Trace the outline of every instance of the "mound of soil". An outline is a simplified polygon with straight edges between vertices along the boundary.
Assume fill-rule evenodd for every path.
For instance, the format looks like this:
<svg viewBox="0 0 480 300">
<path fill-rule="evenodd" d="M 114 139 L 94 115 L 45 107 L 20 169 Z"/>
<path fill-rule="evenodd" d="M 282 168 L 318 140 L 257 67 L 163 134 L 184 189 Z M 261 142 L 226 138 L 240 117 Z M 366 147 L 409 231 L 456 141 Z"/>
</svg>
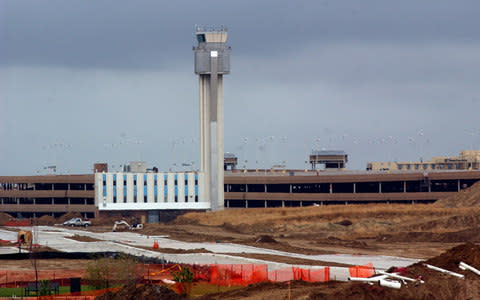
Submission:
<svg viewBox="0 0 480 300">
<path fill-rule="evenodd" d="M 278 243 L 274 238 L 268 235 L 260 235 L 255 239 L 255 243 Z"/>
<path fill-rule="evenodd" d="M 480 246 L 476 245 L 472 243 L 467 243 L 455 247 L 451 249 L 436 257 L 430 259 L 425 262 L 429 264 L 456 272 L 461 270 L 457 267 L 461 261 L 477 268 L 480 268 Z M 480 280 L 480 276 L 476 278 Z"/>
<path fill-rule="evenodd" d="M 58 223 L 60 224 L 73 218 L 80 218 L 82 217 L 80 213 L 78 212 L 70 212 L 63 215 L 58 218 L 57 217 L 56 223 Z"/>
<path fill-rule="evenodd" d="M 480 247 L 471 243 L 466 243 L 453 248 L 436 257 L 427 260 L 426 263 L 442 268 L 466 275 L 466 279 L 462 279 L 439 272 L 428 269 L 421 263 L 417 263 L 402 269 L 400 273 L 411 278 L 421 278 L 425 283 L 410 282 L 402 285 L 401 289 L 397 290 L 382 287 L 378 285 L 370 285 L 363 283 L 350 283 L 343 289 L 330 294 L 326 297 L 318 299 L 384 299 L 388 300 L 399 299 L 456 299 L 460 300 L 473 299 L 479 299 L 480 295 L 480 277 L 470 272 L 461 271 L 458 267 L 459 262 L 463 261 L 474 266 L 480 267 Z"/>
<path fill-rule="evenodd" d="M 480 181 L 466 189 L 454 194 L 454 195 L 439 199 L 432 205 L 442 207 L 469 207 L 480 206 Z"/>
<path fill-rule="evenodd" d="M 95 242 L 102 241 L 102 240 L 94 238 L 87 236 L 83 236 L 76 234 L 70 237 L 65 237 L 67 238 L 78 241 L 85 242 Z"/>
<path fill-rule="evenodd" d="M 130 218 L 126 218 L 121 216 L 121 214 L 114 214 L 110 215 L 101 215 L 103 216 L 90 220 L 92 221 L 92 225 L 97 226 L 113 226 L 116 220 L 117 221 L 124 220 L 128 223 L 130 224 L 131 222 Z"/>
<path fill-rule="evenodd" d="M 16 219 L 10 215 L 6 213 L 0 212 L 0 226 L 2 226 L 6 223 L 4 222 L 13 221 Z"/>
<path fill-rule="evenodd" d="M 96 300 L 152 300 L 157 299 L 166 300 L 170 300 L 185 299 L 180 296 L 165 286 L 154 285 L 150 284 L 140 285 L 141 286 L 129 285 L 124 287 L 116 292 L 109 292 L 96 298 Z"/>
<path fill-rule="evenodd" d="M 35 222 L 39 225 L 45 225 L 52 226 L 59 222 L 53 217 L 48 215 L 45 215 L 35 220 Z"/>
<path fill-rule="evenodd" d="M 402 232 L 390 234 L 382 234 L 377 237 L 377 241 L 385 242 L 431 242 L 454 243 L 458 243 L 467 241 L 470 242 L 480 242 L 480 228 L 476 227 L 458 231 L 437 233 L 433 232 L 417 232 L 413 231 L 409 232 Z"/>
<path fill-rule="evenodd" d="M 351 226 L 353 224 L 350 220 L 344 219 L 346 220 L 343 220 L 339 222 L 335 223 L 336 224 L 344 226 Z"/>
</svg>

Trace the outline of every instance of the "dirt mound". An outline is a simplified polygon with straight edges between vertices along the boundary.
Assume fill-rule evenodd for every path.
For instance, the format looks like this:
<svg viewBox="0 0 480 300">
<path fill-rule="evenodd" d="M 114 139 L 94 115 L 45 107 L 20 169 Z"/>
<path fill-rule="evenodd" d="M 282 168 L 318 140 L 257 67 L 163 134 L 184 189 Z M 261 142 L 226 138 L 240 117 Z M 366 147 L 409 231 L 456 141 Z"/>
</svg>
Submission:
<svg viewBox="0 0 480 300">
<path fill-rule="evenodd" d="M 119 213 L 120 214 L 115 214 L 106 216 L 102 215 L 103 216 L 90 220 L 92 221 L 92 225 L 97 226 L 113 226 L 115 222 L 115 221 L 119 221 L 124 220 L 130 224 L 131 222 L 131 218 L 124 217 Z"/>
<path fill-rule="evenodd" d="M 458 266 L 460 262 L 464 262 L 477 268 L 480 268 L 480 246 L 476 245 L 472 243 L 466 243 L 453 248 L 436 257 L 430 259 L 426 261 L 426 263 L 456 272 L 459 270 Z M 480 280 L 480 277 L 477 278 Z"/>
<path fill-rule="evenodd" d="M 129 285 L 124 287 L 116 292 L 109 292 L 96 298 L 96 300 L 157 300 L 155 299 L 164 300 L 170 300 L 185 299 L 180 296 L 165 286 L 161 286 L 148 284 L 140 285 L 141 286 Z"/>
<path fill-rule="evenodd" d="M 252 284 L 246 287 L 221 293 L 209 294 L 194 299 L 197 300 L 220 300 L 229 299 L 233 300 L 244 299 L 301 299 L 305 300 L 312 299 L 326 299 L 325 296 L 334 291 L 341 289 L 346 283 L 341 282 L 327 283 L 310 283 L 302 281 L 292 281 L 289 283 L 283 283 L 267 282 Z"/>
<path fill-rule="evenodd" d="M 80 213 L 78 212 L 70 212 L 63 215 L 58 218 L 57 218 L 56 222 L 61 224 L 62 223 L 69 220 L 73 218 L 80 218 L 82 217 Z"/>
<path fill-rule="evenodd" d="M 382 234 L 377 237 L 377 241 L 386 242 L 436 242 L 449 243 L 474 242 L 480 242 L 480 228 L 476 227 L 471 228 L 458 231 L 435 233 L 437 232 L 417 232 L 413 231 L 409 232 L 402 232 L 390 234 Z"/>
<path fill-rule="evenodd" d="M 45 215 L 35 220 L 35 222 L 39 225 L 47 225 L 52 226 L 57 223 L 58 223 L 56 219 L 54 217 L 47 215 Z"/>
<path fill-rule="evenodd" d="M 440 207 L 467 207 L 480 206 L 480 181 L 466 189 L 454 194 L 454 195 L 439 199 L 432 205 Z"/>
<path fill-rule="evenodd" d="M 376 284 L 370 285 L 363 283 L 349 283 L 345 288 L 321 298 L 311 298 L 314 299 L 319 299 L 334 300 L 338 299 L 353 300 L 395 300 L 399 299 L 424 300 L 430 299 L 443 300 L 455 300 L 478 299 L 470 297 L 474 295 L 477 296 L 474 291 L 467 292 L 465 282 L 458 278 L 450 279 L 452 278 L 439 277 L 425 282 L 424 284 L 412 284 L 404 285 L 398 290 L 382 287 Z"/>
<path fill-rule="evenodd" d="M 343 220 L 339 222 L 335 223 L 336 224 L 344 226 L 351 226 L 353 224 L 350 220 L 344 219 L 346 220 Z"/>
<path fill-rule="evenodd" d="M 260 235 L 255 239 L 255 243 L 278 243 L 274 238 L 268 235 Z"/>
<path fill-rule="evenodd" d="M 402 285 L 401 289 L 397 290 L 382 287 L 378 285 L 370 285 L 363 283 L 349 283 L 345 288 L 332 293 L 325 297 L 318 297 L 318 299 L 326 299 L 330 300 L 337 299 L 384 299 L 388 300 L 399 299 L 439 299 L 444 300 L 456 299 L 460 300 L 469 299 L 479 299 L 480 295 L 480 277 L 470 272 L 462 271 L 458 268 L 459 261 L 463 261 L 474 266 L 480 266 L 480 247 L 471 243 L 466 243 L 453 248 L 436 257 L 427 260 L 426 263 L 442 268 L 466 275 L 466 279 L 462 279 L 444 274 L 440 272 L 431 270 L 427 268 L 421 263 L 414 264 L 406 268 L 402 268 L 397 270 L 400 274 L 412 278 L 420 278 L 426 282 L 422 284 L 411 282 Z"/>
<path fill-rule="evenodd" d="M 13 221 L 16 219 L 10 215 L 6 213 L 0 212 L 0 226 L 2 226 L 6 223 L 4 222 Z"/>
</svg>

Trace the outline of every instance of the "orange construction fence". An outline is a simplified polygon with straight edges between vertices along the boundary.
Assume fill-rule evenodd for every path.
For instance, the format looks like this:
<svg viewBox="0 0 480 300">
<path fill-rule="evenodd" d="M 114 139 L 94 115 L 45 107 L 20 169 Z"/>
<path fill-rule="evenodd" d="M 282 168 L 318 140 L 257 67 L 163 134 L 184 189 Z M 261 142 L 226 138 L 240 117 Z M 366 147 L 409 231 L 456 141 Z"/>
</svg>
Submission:
<svg viewBox="0 0 480 300">
<path fill-rule="evenodd" d="M 329 281 L 330 277 L 330 268 L 326 267 L 314 269 L 304 269 L 296 267 L 289 267 L 287 268 L 270 271 L 268 275 L 268 281 L 283 282 L 293 280 L 300 280 L 310 282 L 324 282 Z"/>
<path fill-rule="evenodd" d="M 368 263 L 368 264 L 360 266 L 354 266 L 349 268 L 349 272 L 351 277 L 356 277 L 367 278 L 372 276 L 375 274 L 375 270 L 372 263 Z"/>
<path fill-rule="evenodd" d="M 173 280 L 172 274 L 181 270 L 182 268 L 187 267 L 193 272 L 195 281 L 205 281 L 213 284 L 226 286 L 235 285 L 246 285 L 254 283 L 269 281 L 276 282 L 282 282 L 294 280 L 300 280 L 310 282 L 326 282 L 330 280 L 330 267 L 322 267 L 307 269 L 296 267 L 290 267 L 274 270 L 269 270 L 267 265 L 243 264 L 190 265 L 167 264 L 139 264 L 137 271 L 139 282 L 160 282 L 166 279 Z M 4 271 L 0 270 L 0 287 L 9 287 L 26 286 L 27 283 L 35 281 L 35 271 Z M 40 270 L 38 273 L 38 280 L 47 280 L 59 282 L 61 286 L 66 286 L 70 284 L 70 278 L 75 277 L 85 278 L 85 269 L 77 270 Z M 353 266 L 349 268 L 350 276 L 367 278 L 375 274 L 374 265 L 370 263 L 362 266 Z"/>
<path fill-rule="evenodd" d="M 30 220 L 17 220 L 15 221 L 6 221 L 4 224 L 4 226 L 31 226 L 32 224 Z"/>
<path fill-rule="evenodd" d="M 269 271 L 267 265 L 233 264 L 231 265 L 211 265 L 211 274 L 209 282 L 213 284 L 222 285 L 246 285 L 254 283 L 269 281 L 282 282 L 293 280 L 301 280 L 311 282 L 324 282 L 329 281 L 330 273 L 329 267 L 325 267 L 316 269 L 305 269 L 293 267 Z"/>
</svg>

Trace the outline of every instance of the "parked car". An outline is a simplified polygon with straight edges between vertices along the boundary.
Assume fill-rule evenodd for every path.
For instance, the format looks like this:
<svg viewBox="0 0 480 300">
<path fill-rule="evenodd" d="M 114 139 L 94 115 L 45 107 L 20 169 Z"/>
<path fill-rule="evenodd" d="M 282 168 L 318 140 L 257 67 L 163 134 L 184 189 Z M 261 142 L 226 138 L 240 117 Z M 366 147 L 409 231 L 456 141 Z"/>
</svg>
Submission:
<svg viewBox="0 0 480 300">
<path fill-rule="evenodd" d="M 69 220 L 64 222 L 63 225 L 65 226 L 69 226 L 73 227 L 76 226 L 80 226 L 87 227 L 91 225 L 91 221 L 85 220 L 85 221 L 80 218 L 73 218 Z"/>
</svg>

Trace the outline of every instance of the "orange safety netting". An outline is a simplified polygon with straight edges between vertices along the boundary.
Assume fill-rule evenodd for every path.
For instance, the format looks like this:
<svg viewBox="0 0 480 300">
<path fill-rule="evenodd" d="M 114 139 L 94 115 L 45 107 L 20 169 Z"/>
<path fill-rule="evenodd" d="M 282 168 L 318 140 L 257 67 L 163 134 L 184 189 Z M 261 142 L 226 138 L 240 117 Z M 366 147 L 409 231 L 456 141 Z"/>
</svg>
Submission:
<svg viewBox="0 0 480 300">
<path fill-rule="evenodd" d="M 349 272 L 351 277 L 356 277 L 367 278 L 373 276 L 375 273 L 375 271 L 372 263 L 368 263 L 368 264 L 360 266 L 357 266 L 349 267 Z"/>
<path fill-rule="evenodd" d="M 213 284 L 224 285 L 246 285 L 254 283 L 269 281 L 280 282 L 295 280 L 301 280 L 311 282 L 325 282 L 329 280 L 330 274 L 329 266 L 319 269 L 305 269 L 294 267 L 290 267 L 269 272 L 267 265 L 234 265 L 211 265 L 211 274 L 209 282 Z"/>
<path fill-rule="evenodd" d="M 330 268 L 326 267 L 313 269 L 304 269 L 296 267 L 291 267 L 269 271 L 267 265 L 243 264 L 190 265 L 166 264 L 139 264 L 137 271 L 140 276 L 140 282 L 159 282 L 166 279 L 173 280 L 172 274 L 182 270 L 182 268 L 189 268 L 193 272 L 195 281 L 206 281 L 212 284 L 228 286 L 233 285 L 246 285 L 265 281 L 282 282 L 293 280 L 301 280 L 311 282 L 325 282 L 329 280 L 330 274 Z M 59 282 L 61 286 L 66 286 L 70 284 L 70 278 L 75 277 L 84 278 L 86 274 L 85 268 L 80 270 L 42 270 L 38 272 L 38 280 L 47 280 Z M 0 286 L 6 287 L 25 286 L 26 283 L 35 281 L 35 271 L 0 271 Z M 374 273 L 372 263 L 365 266 L 359 266 L 350 268 L 350 275 L 358 277 L 369 277 Z"/>
<path fill-rule="evenodd" d="M 213 284 L 222 285 L 247 285 L 253 283 L 268 281 L 268 272 L 267 265 L 239 264 L 228 264 L 226 265 L 211 265 L 210 268 L 211 272 L 209 282 Z"/>
<path fill-rule="evenodd" d="M 4 226 L 30 226 L 32 225 L 30 220 L 28 220 L 22 221 L 18 220 L 16 221 L 8 221 L 4 223 Z"/>
<path fill-rule="evenodd" d="M 329 281 L 330 275 L 330 268 L 326 267 L 318 269 L 304 269 L 296 267 L 290 267 L 271 271 L 268 274 L 268 278 L 270 281 L 283 282 L 293 280 L 301 280 L 311 282 L 324 282 Z"/>
</svg>

